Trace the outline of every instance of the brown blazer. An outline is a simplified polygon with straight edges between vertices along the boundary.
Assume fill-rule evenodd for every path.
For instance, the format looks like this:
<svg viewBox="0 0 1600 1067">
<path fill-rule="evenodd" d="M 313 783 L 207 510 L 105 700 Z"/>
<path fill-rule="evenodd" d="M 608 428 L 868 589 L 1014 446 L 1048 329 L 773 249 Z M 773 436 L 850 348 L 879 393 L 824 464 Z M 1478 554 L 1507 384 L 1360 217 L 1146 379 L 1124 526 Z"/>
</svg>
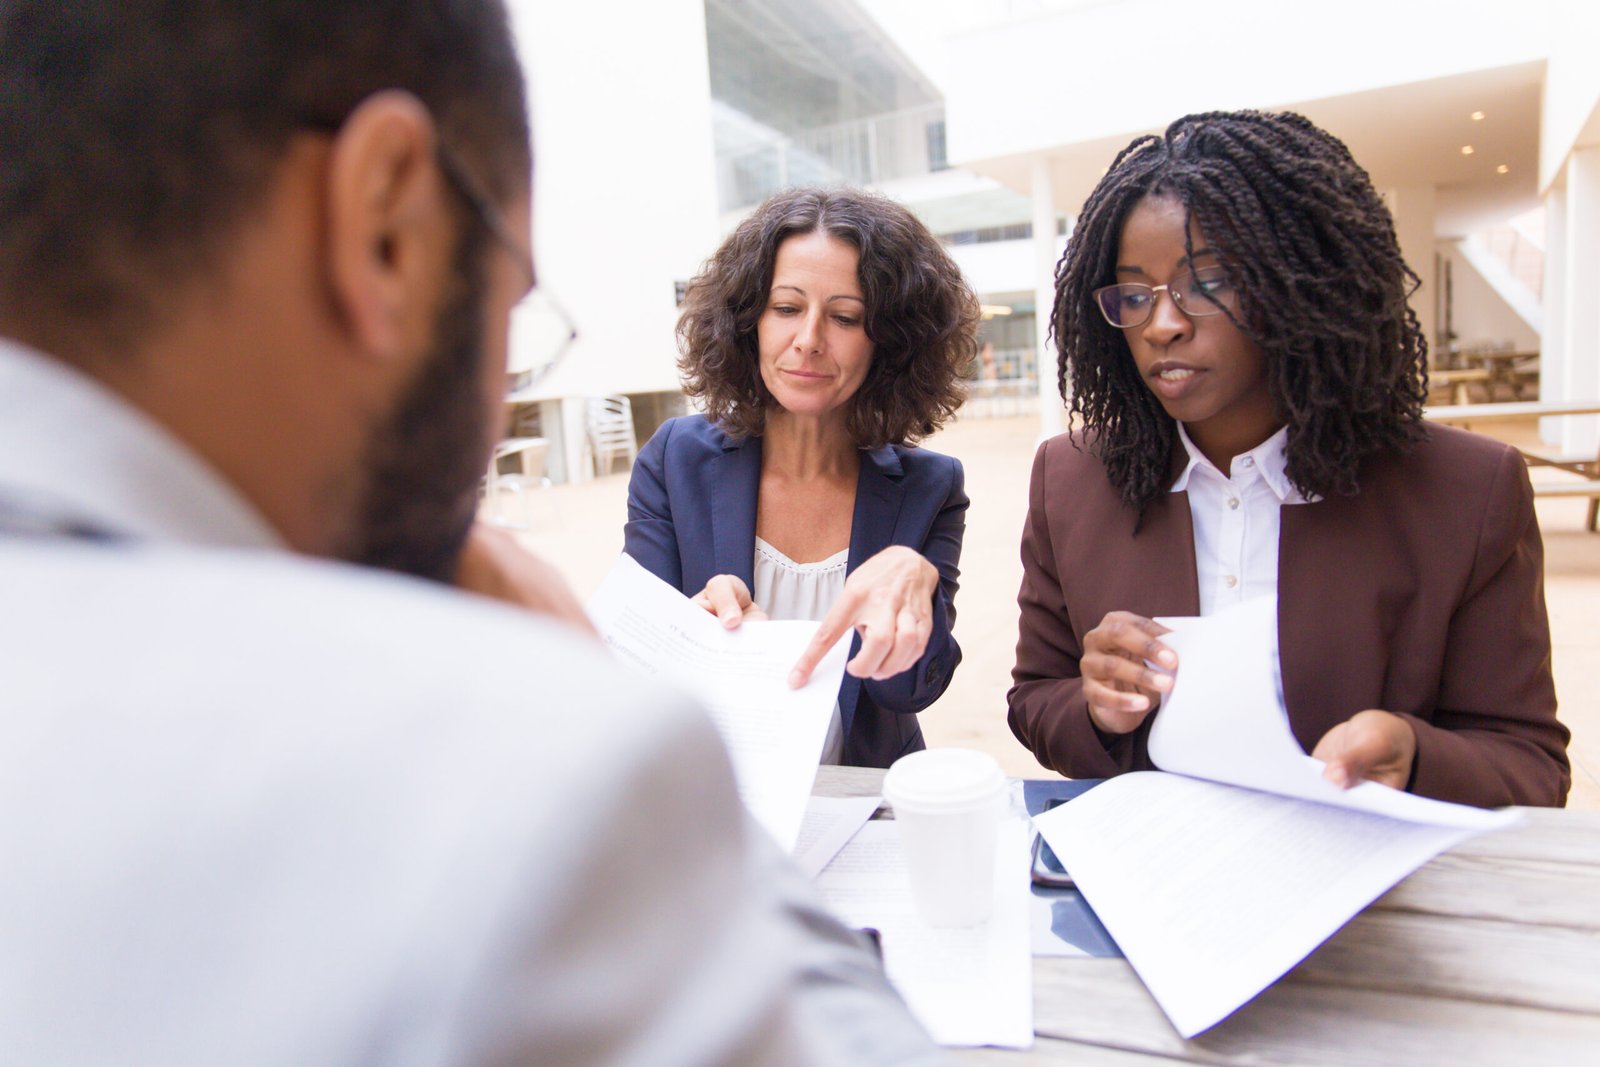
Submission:
<svg viewBox="0 0 1600 1067">
<path fill-rule="evenodd" d="M 1570 782 L 1566 728 L 1557 720 L 1542 576 L 1542 546 L 1525 466 L 1516 451 L 1488 438 L 1438 426 L 1411 454 L 1372 457 L 1362 467 L 1359 493 L 1283 508 L 1280 533 L 1279 632 L 1283 685 L 1291 729 L 1308 753 L 1328 730 L 1362 709 L 1379 708 L 1406 716 L 1416 730 L 1417 748 L 1411 792 L 1481 806 L 1563 804 Z M 1099 459 L 1068 434 L 1046 441 L 1036 454 L 1023 539 L 1020 634 L 1008 705 L 1011 729 L 1044 765 L 1072 777 L 1102 777 L 1151 767 L 1146 742 L 1152 715 L 1133 734 L 1101 735 L 1087 713 L 1079 670 L 1083 638 L 1111 610 L 1126 610 L 1148 617 L 1196 615 L 1199 605 L 1192 525 L 1186 493 L 1167 493 L 1148 506 L 1136 533 L 1136 512 L 1118 499 Z"/>
</svg>

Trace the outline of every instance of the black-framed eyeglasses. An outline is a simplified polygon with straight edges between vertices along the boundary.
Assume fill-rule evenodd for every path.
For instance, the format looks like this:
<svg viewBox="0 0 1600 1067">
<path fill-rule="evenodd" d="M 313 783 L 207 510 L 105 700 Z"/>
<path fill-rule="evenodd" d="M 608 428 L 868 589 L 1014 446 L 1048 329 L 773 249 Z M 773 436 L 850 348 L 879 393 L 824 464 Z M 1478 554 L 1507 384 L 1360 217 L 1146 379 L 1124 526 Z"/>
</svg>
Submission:
<svg viewBox="0 0 1600 1067">
<path fill-rule="evenodd" d="M 459 154 L 444 139 L 435 137 L 435 160 L 447 184 L 472 210 L 489 233 L 526 275 L 529 291 L 512 313 L 525 325 L 519 332 L 523 337 L 517 347 L 530 349 L 525 358 L 513 353 L 512 359 L 524 369 L 508 373 L 508 395 L 535 387 L 558 366 L 579 335 L 571 318 L 555 299 L 538 287 L 536 269 L 530 252 L 514 235 L 501 210 L 481 184 L 475 180 Z M 298 122 L 302 127 L 329 135 L 337 135 L 345 121 L 308 116 Z"/>
<path fill-rule="evenodd" d="M 1101 313 L 1109 324 L 1120 329 L 1130 329 L 1142 326 L 1151 319 L 1160 292 L 1166 291 L 1180 311 L 1192 318 L 1235 312 L 1238 307 L 1237 289 L 1224 267 L 1210 266 L 1196 269 L 1186 268 L 1161 287 L 1138 283 L 1121 283 L 1098 288 L 1092 294 Z"/>
<path fill-rule="evenodd" d="M 531 253 L 513 233 L 503 213 L 486 190 L 472 175 L 459 154 L 443 138 L 435 137 L 435 160 L 447 183 L 464 200 L 497 243 L 501 245 L 525 275 L 530 289 L 537 284 L 537 274 Z M 299 122 L 300 127 L 335 136 L 344 125 L 344 121 L 315 117 L 304 117 Z"/>
<path fill-rule="evenodd" d="M 435 156 L 441 172 L 459 195 L 471 206 L 489 232 L 503 247 L 526 276 L 530 288 L 536 285 L 537 279 L 536 269 L 530 252 L 513 234 L 502 212 L 485 191 L 472 177 L 458 154 L 443 139 L 435 138 Z"/>
</svg>

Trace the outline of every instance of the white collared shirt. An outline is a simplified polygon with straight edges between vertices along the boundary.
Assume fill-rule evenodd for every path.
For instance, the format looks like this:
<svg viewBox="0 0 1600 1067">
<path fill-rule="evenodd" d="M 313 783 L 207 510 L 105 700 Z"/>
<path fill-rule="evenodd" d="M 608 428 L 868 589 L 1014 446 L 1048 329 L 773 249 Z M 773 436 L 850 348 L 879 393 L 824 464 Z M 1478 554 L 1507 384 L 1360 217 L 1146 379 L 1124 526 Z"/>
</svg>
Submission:
<svg viewBox="0 0 1600 1067">
<path fill-rule="evenodd" d="M 1276 595 L 1281 507 L 1311 502 L 1295 488 L 1286 475 L 1287 428 L 1282 428 L 1253 450 L 1235 457 L 1225 475 L 1192 442 L 1180 422 L 1177 432 L 1190 459 L 1171 487 L 1171 492 L 1187 492 L 1193 524 L 1201 616 L 1250 598 Z"/>
</svg>

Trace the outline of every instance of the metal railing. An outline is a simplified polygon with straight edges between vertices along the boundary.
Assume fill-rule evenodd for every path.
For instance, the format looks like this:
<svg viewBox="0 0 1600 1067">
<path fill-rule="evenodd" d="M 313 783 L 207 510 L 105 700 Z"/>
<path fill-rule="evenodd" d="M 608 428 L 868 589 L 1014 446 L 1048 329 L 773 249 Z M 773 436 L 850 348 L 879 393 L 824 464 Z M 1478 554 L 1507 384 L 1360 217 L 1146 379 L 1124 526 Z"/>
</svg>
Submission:
<svg viewBox="0 0 1600 1067">
<path fill-rule="evenodd" d="M 1481 235 L 1482 244 L 1494 258 L 1506 267 L 1507 271 L 1537 299 L 1542 299 L 1544 248 L 1515 225 L 1508 223 L 1490 228 Z"/>
<path fill-rule="evenodd" d="M 724 212 L 754 205 L 777 191 L 797 185 L 836 184 L 867 185 L 944 169 L 944 105 L 934 104 L 808 130 L 788 138 L 774 133 L 772 141 L 759 147 L 726 154 L 719 150 L 717 162 L 720 206 Z"/>
<path fill-rule="evenodd" d="M 967 399 L 958 415 L 963 418 L 1007 417 L 1037 412 L 1038 393 L 1036 352 L 1031 348 L 993 349 L 994 362 L 990 367 L 976 366 L 974 377 L 967 382 Z"/>
</svg>

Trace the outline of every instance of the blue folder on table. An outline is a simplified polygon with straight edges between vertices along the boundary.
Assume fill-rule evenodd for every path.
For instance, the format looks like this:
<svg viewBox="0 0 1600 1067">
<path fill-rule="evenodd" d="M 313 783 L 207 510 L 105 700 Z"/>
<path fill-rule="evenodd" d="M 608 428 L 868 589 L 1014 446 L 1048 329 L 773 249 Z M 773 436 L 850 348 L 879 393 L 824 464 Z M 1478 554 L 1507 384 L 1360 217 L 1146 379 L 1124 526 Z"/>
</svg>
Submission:
<svg viewBox="0 0 1600 1067">
<path fill-rule="evenodd" d="M 1079 891 L 1074 888 L 1053 888 L 1034 885 L 1030 888 L 1035 897 L 1049 902 L 1051 909 L 1051 932 L 1059 939 L 1091 956 L 1100 957 L 1121 957 L 1122 953 Z M 1079 780 L 1025 780 L 1023 784 L 1025 806 L 1030 817 L 1042 812 L 1051 799 L 1076 797 L 1105 779 L 1083 779 Z"/>
</svg>

